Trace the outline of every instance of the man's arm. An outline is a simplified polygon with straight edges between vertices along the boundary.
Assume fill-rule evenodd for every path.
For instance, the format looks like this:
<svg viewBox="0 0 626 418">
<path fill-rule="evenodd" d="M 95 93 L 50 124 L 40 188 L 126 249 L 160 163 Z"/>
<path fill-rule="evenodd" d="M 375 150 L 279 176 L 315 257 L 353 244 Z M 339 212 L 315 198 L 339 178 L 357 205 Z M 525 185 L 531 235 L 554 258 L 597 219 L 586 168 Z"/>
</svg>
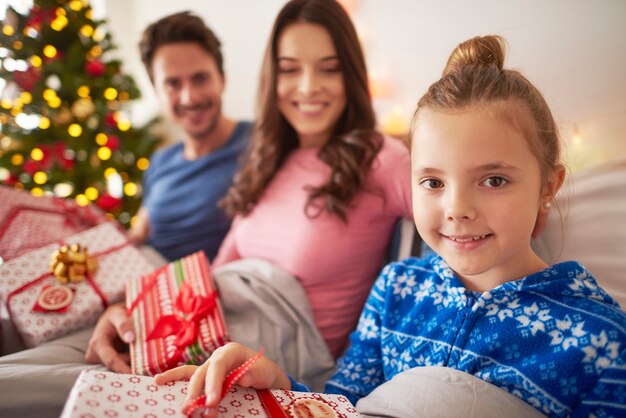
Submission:
<svg viewBox="0 0 626 418">
<path fill-rule="evenodd" d="M 137 212 L 135 221 L 132 226 L 128 232 L 128 236 L 132 243 L 136 245 L 139 245 L 145 242 L 150 232 L 148 212 L 146 208 L 142 206 Z"/>
</svg>

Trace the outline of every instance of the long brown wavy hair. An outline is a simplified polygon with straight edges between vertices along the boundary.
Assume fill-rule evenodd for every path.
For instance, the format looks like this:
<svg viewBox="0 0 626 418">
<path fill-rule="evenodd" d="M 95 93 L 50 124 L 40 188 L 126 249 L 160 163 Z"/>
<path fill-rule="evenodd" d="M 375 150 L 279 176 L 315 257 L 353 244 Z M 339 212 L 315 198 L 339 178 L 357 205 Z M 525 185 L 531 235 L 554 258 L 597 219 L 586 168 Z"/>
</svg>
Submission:
<svg viewBox="0 0 626 418">
<path fill-rule="evenodd" d="M 300 22 L 314 23 L 323 26 L 330 34 L 338 56 L 347 98 L 347 104 L 336 124 L 332 135 L 318 153 L 318 158 L 331 167 L 332 171 L 326 183 L 318 187 L 310 186 L 305 211 L 309 217 L 316 217 L 325 211 L 347 221 L 346 213 L 352 199 L 363 184 L 377 154 L 382 146 L 382 135 L 374 130 L 376 122 L 369 91 L 366 64 L 356 31 L 347 13 L 335 0 L 292 0 L 285 5 L 279 13 L 274 24 L 266 50 L 262 67 L 257 102 L 257 115 L 253 137 L 244 164 L 235 177 L 232 186 L 220 204 L 230 216 L 250 213 L 272 179 L 291 152 L 299 147 L 298 134 L 278 110 L 276 90 L 277 76 L 277 46 L 279 36 L 288 25 Z"/>
</svg>

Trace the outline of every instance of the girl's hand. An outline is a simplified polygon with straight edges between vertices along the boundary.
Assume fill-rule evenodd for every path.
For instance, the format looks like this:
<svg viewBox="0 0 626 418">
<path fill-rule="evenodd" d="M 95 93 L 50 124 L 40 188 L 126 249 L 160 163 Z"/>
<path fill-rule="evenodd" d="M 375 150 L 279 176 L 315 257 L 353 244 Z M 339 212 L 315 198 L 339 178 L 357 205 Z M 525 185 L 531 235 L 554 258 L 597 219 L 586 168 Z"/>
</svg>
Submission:
<svg viewBox="0 0 626 418">
<path fill-rule="evenodd" d="M 257 352 L 237 343 L 229 343 L 213 352 L 209 360 L 199 367 L 193 366 L 182 366 L 165 372 L 155 376 L 155 382 L 160 385 L 172 381 L 190 378 L 185 406 L 194 399 L 201 395 L 203 389 L 206 396 L 207 417 L 216 417 L 217 407 L 221 398 L 222 387 L 228 373 L 255 356 Z M 274 363 L 265 356 L 261 356 L 236 383 L 243 387 L 252 387 L 258 389 L 291 389 L 291 382 L 284 372 Z"/>
</svg>

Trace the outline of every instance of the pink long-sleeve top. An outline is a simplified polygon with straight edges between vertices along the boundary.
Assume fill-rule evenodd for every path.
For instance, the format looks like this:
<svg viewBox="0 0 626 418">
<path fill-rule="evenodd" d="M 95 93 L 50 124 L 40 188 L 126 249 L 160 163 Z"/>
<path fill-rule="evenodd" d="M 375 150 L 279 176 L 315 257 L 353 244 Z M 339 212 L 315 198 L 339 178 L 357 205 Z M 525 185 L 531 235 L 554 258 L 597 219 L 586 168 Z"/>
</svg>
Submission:
<svg viewBox="0 0 626 418">
<path fill-rule="evenodd" d="M 323 184 L 331 173 L 330 167 L 317 158 L 318 148 L 298 149 L 291 154 L 272 180 L 250 214 L 236 217 L 213 263 L 215 267 L 241 258 L 260 258 L 279 266 L 297 278 L 308 296 L 316 324 L 333 355 L 337 357 L 346 345 L 349 333 L 354 329 L 365 300 L 383 262 L 394 226 L 400 217 L 411 218 L 411 185 L 409 153 L 405 146 L 395 139 L 385 138 L 382 148 L 375 160 L 365 186 L 355 197 L 347 213 L 348 223 L 326 212 L 315 218 L 305 215 L 306 186 Z"/>
</svg>

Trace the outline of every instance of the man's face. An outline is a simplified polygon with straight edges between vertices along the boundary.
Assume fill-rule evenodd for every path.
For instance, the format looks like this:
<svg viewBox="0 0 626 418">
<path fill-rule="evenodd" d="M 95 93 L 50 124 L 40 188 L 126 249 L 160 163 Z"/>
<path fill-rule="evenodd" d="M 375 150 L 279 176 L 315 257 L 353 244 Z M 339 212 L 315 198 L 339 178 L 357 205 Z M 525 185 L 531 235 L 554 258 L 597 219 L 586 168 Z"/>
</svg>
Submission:
<svg viewBox="0 0 626 418">
<path fill-rule="evenodd" d="M 154 55 L 152 65 L 153 80 L 157 95 L 167 109 L 174 121 L 179 124 L 190 138 L 197 140 L 203 140 L 215 130 L 221 113 L 221 95 L 225 86 L 224 76 L 220 73 L 214 58 L 198 44 L 194 42 L 182 42 L 164 45 L 158 48 Z"/>
</svg>

